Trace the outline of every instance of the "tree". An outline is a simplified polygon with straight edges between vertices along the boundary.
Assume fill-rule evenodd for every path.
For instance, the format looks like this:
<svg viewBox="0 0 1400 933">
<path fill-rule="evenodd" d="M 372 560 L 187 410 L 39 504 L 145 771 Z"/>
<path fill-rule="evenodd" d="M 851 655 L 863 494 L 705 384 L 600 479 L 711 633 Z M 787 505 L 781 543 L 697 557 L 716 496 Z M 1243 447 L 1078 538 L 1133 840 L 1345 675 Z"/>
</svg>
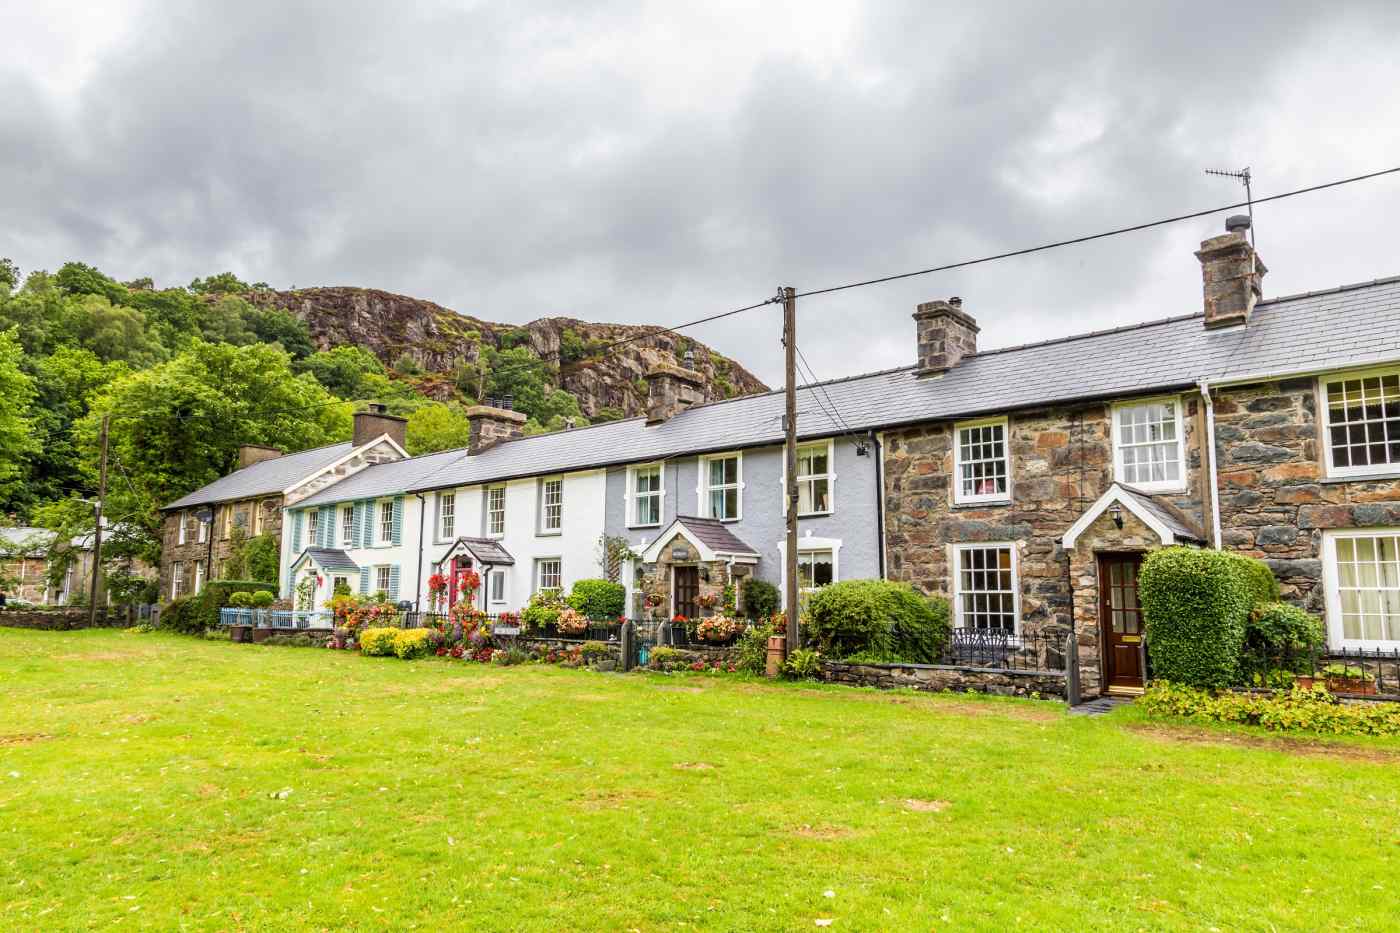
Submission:
<svg viewBox="0 0 1400 933">
<path fill-rule="evenodd" d="M 0 291 L 6 297 L 14 290 L 21 281 L 19 268 L 9 257 L 0 257 Z"/>
<path fill-rule="evenodd" d="M 202 337 L 209 342 L 221 342 L 242 345 L 258 342 L 258 337 L 246 319 L 246 312 L 252 310 L 252 306 L 236 295 L 224 294 L 202 306 L 200 329 Z"/>
<path fill-rule="evenodd" d="M 239 294 L 250 290 L 250 286 L 231 272 L 224 272 L 201 279 L 197 278 L 192 281 L 188 290 L 197 294 Z"/>
<path fill-rule="evenodd" d="M 27 458 L 37 449 L 30 413 L 30 405 L 35 395 L 34 380 L 21 369 L 23 353 L 15 327 L 0 332 L 0 407 L 0 501 L 8 501 L 15 493 L 24 475 Z"/>
<path fill-rule="evenodd" d="M 55 276 L 56 285 L 65 292 L 74 295 L 87 294 L 101 296 L 113 303 L 120 303 L 128 296 L 128 290 L 119 283 L 94 268 L 83 263 L 70 261 L 62 266 Z"/>
<path fill-rule="evenodd" d="M 145 314 L 138 309 L 112 304 L 107 298 L 97 295 L 86 295 L 78 299 L 77 336 L 80 343 L 104 361 L 122 360 L 137 366 L 149 365 L 165 357 L 164 347 L 149 335 Z"/>
<path fill-rule="evenodd" d="M 385 368 L 376 356 L 360 346 L 338 346 L 329 350 L 313 353 L 297 364 L 296 371 L 311 374 L 321 385 L 340 398 L 349 399 L 365 398 L 370 394 L 364 391 L 368 383 L 367 376 L 385 376 Z"/>
<path fill-rule="evenodd" d="M 413 456 L 464 447 L 468 445 L 470 430 L 469 422 L 464 413 L 455 405 L 437 402 L 430 402 L 421 406 L 409 415 L 406 427 L 406 446 L 409 454 Z"/>
<path fill-rule="evenodd" d="M 244 313 L 244 321 L 252 330 L 260 342 L 280 344 L 296 361 L 315 353 L 309 329 L 305 322 L 286 311 L 278 308 L 265 308 L 249 305 Z"/>
</svg>

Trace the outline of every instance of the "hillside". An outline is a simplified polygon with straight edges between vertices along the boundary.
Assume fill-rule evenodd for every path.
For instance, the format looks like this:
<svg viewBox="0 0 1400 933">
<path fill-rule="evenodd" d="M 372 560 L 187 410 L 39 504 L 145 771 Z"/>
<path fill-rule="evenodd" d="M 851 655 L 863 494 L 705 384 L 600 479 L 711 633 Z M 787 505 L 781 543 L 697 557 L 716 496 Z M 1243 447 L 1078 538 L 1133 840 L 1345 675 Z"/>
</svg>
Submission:
<svg viewBox="0 0 1400 933">
<path fill-rule="evenodd" d="M 643 413 L 647 394 L 643 374 L 656 362 L 681 363 L 687 350 L 694 351 L 694 368 L 704 376 L 707 401 L 766 391 L 767 387 L 740 364 L 687 337 L 666 333 L 646 337 L 603 354 L 598 351 L 607 344 L 653 330 L 647 326 L 590 323 L 568 318 L 544 318 L 522 325 L 496 323 L 458 313 L 426 300 L 370 289 L 347 287 L 323 287 L 283 291 L 257 289 L 242 296 L 255 305 L 280 308 L 305 322 L 318 349 L 354 344 L 369 350 L 386 366 L 403 373 L 407 357 L 422 374 L 411 376 L 418 392 L 441 401 L 482 395 L 472 387 L 482 367 L 484 352 L 524 346 L 551 363 L 546 372 L 556 386 L 576 397 L 581 413 L 592 419 L 602 413 L 630 416 Z"/>
</svg>

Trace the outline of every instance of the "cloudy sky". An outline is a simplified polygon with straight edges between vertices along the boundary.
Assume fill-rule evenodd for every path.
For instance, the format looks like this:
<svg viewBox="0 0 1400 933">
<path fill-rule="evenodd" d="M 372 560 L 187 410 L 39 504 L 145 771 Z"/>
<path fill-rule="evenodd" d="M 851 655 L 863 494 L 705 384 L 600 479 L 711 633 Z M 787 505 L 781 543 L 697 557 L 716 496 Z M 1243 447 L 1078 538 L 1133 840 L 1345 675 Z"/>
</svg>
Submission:
<svg viewBox="0 0 1400 933">
<path fill-rule="evenodd" d="M 519 321 L 554 315 L 639 323 L 677 323 L 764 298 L 782 284 L 811 289 L 1035 244 L 1235 201 L 1241 189 L 1201 170 L 1253 166 L 1257 196 L 1400 164 L 1400 3 L 1132 3 L 1130 13 L 1105 14 L 1102 4 L 873 2 L 541 3 L 129 3 L 47 2 L 0 5 L 0 249 L 26 271 L 80 258 L 123 280 L 147 274 L 167 285 L 225 269 L 279 287 L 359 284 L 419 296 L 490 320 Z M 986 348 L 1198 310 L 1199 270 L 1191 250 L 1224 227 L 1221 216 L 1049 253 L 802 302 L 799 341 L 822 379 L 912 362 L 914 305 L 957 293 L 980 322 Z M 1400 273 L 1400 175 L 1258 208 L 1258 246 L 1271 270 L 1265 294 L 1280 295 Z M 781 375 L 777 316 L 765 310 L 692 331 L 776 384 Z"/>
</svg>

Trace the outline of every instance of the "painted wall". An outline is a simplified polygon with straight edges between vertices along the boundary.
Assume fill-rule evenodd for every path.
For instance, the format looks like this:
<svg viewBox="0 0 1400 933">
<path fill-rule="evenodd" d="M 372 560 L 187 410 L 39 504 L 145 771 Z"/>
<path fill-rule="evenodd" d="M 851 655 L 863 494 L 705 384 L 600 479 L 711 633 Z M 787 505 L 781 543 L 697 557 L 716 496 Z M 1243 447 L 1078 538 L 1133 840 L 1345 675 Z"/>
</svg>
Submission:
<svg viewBox="0 0 1400 933">
<path fill-rule="evenodd" d="M 833 508 L 831 514 L 799 518 L 799 538 L 833 538 L 840 542 L 836 573 L 838 579 L 874 578 L 880 575 L 876 460 L 872 446 L 870 456 L 858 457 L 854 439 L 837 437 L 833 444 Z M 780 543 L 785 537 L 786 525 L 783 504 L 783 447 L 779 446 L 742 450 L 740 519 L 727 524 L 734 534 L 761 555 L 754 575 L 780 586 L 783 561 Z M 684 457 L 664 463 L 662 523 L 650 528 L 629 527 L 630 503 L 627 468 L 609 468 L 607 475 L 607 534 L 624 538 L 639 552 L 679 515 L 702 515 L 698 457 Z"/>
</svg>

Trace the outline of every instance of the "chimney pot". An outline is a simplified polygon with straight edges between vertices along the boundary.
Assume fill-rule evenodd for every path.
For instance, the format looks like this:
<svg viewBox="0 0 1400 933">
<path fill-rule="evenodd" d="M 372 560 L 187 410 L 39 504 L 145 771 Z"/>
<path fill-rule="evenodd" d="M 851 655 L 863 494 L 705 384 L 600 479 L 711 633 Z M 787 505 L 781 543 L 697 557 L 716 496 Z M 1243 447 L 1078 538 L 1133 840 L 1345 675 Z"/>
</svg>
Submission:
<svg viewBox="0 0 1400 933">
<path fill-rule="evenodd" d="M 945 372 L 959 364 L 963 358 L 977 352 L 977 335 L 980 329 L 973 317 L 961 309 L 961 297 L 954 296 L 946 300 L 937 300 L 919 304 L 915 313 L 919 374 L 930 375 Z"/>
<path fill-rule="evenodd" d="M 501 401 L 500 407 L 504 410 L 509 411 L 513 411 L 513 395 L 506 394 Z"/>
<path fill-rule="evenodd" d="M 1225 225 L 1227 232 L 1237 232 L 1242 234 L 1250 229 L 1252 225 L 1252 221 L 1248 215 L 1232 215 L 1226 219 Z"/>
</svg>

